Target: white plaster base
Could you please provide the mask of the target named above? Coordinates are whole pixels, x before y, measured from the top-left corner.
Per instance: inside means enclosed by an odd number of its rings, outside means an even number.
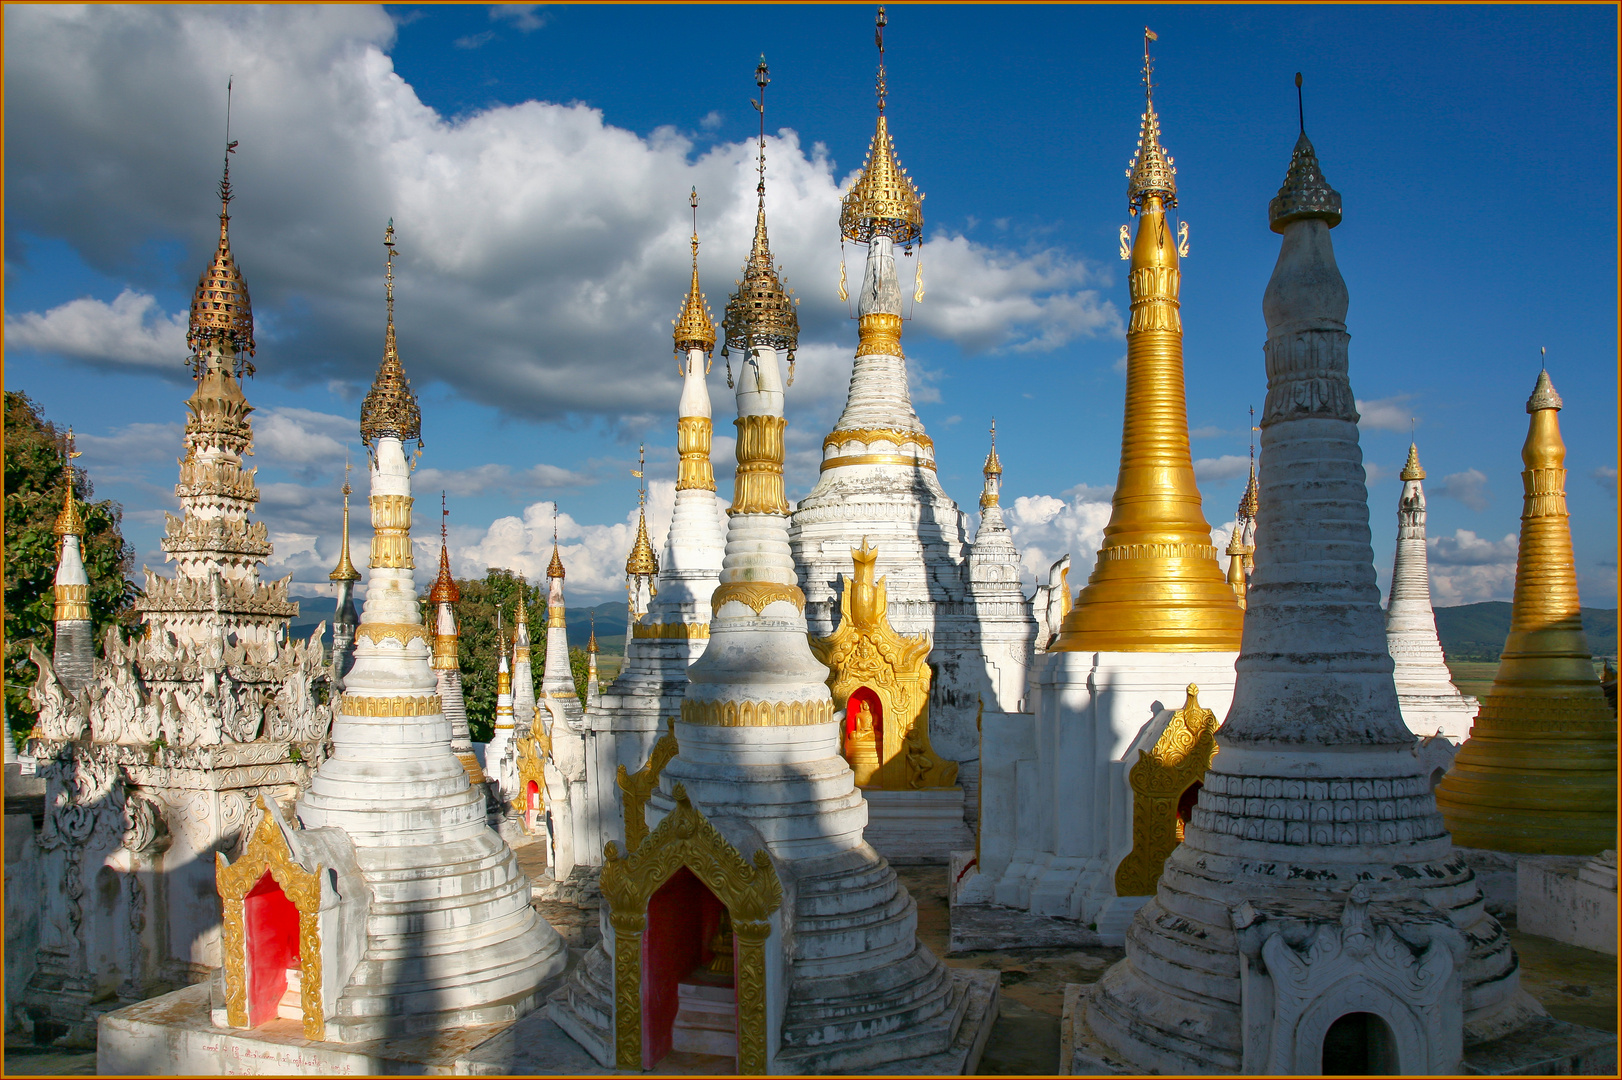
[[[864,838],[893,865],[946,864],[954,850],[973,846],[973,837],[964,820],[964,793],[961,785],[946,789],[903,791],[862,789],[868,808],[868,822]]]
[[[1465,1047],[1460,1073],[1481,1075],[1617,1075],[1617,1035],[1544,1016],[1535,1018],[1501,1040]],[[1061,1022],[1061,1042],[1057,1073],[1061,1075],[1139,1075],[1141,1071],[1114,1056],[1087,1024],[1087,1005],[1098,984],[1066,984]]]
[[[1614,956],[1618,955],[1617,869],[1613,852],[1609,860],[1548,856],[1521,859],[1517,871],[1517,914],[1519,930]]]

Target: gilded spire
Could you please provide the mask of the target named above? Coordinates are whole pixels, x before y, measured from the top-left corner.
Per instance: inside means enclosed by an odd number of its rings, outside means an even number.
[[[363,404],[361,418],[361,436],[368,445],[379,439],[392,436],[401,440],[420,439],[421,429],[420,410],[398,355],[394,322],[394,283],[393,264],[396,254],[393,223],[391,218],[385,232],[387,320],[384,357]]]
[[[690,242],[692,259],[691,282],[678,319],[673,322],[674,347],[678,355],[690,349],[701,349],[707,354],[713,352],[716,336],[713,320],[700,287],[698,264],[699,241],[696,224],[696,214],[699,198],[694,187],[689,198],[693,213],[693,231]]]
[[[248,359],[254,352],[253,322],[247,286],[235,262],[230,244],[228,207],[233,197],[229,176],[229,161],[239,142],[229,139],[229,104],[230,84],[228,80],[228,109],[225,160],[218,194],[221,200],[220,231],[216,252],[200,278],[191,305],[186,346],[195,353],[191,361],[195,374],[200,376],[206,367],[199,352],[209,346],[229,345],[236,357],[234,373],[238,378],[253,374],[254,368]]]
[[[337,582],[351,582],[360,580],[361,576],[352,563],[350,551],[350,507],[349,500],[352,490],[348,477],[350,466],[346,461],[346,470],[345,481],[341,490],[343,497],[343,520],[340,558],[337,566],[329,575],[329,580]]]
[[[1238,650],[1243,614],[1223,574],[1203,511],[1189,447],[1180,314],[1179,244],[1171,234],[1165,211],[1175,196],[1169,166],[1159,175],[1145,165],[1145,154],[1158,154],[1158,124],[1150,102],[1132,185],[1133,208],[1138,214],[1137,233],[1130,254],[1129,282],[1131,313],[1127,336],[1127,374],[1121,457],[1110,521],[1092,574],[1051,648],[1058,651],[1195,652]],[[1145,81],[1152,91],[1146,42],[1154,35],[1146,30]]]
[[[1529,432],[1522,451],[1524,500],[1510,628],[1494,681],[1453,767],[1437,790],[1437,803],[1457,844],[1494,850],[1551,854],[1593,854],[1616,845],[1617,712],[1606,703],[1583,629],[1564,487],[1565,448],[1558,424],[1559,396],[1542,370],[1529,403]]]
[[[644,455],[645,447],[639,447],[639,468],[633,472],[639,480],[639,520],[636,538],[626,564],[626,573],[628,577],[652,577],[657,575],[659,570],[658,562],[650,542],[646,526],[645,513],[645,487],[642,483],[645,463]]]
[[[842,237],[867,244],[877,235],[889,236],[895,244],[908,245],[920,238],[923,219],[921,203],[924,197],[899,165],[887,126],[883,31],[887,21],[884,8],[880,6],[877,18],[876,38],[879,54],[878,77],[878,114],[875,132],[860,174],[842,202],[840,224]]]
[[[767,66],[763,55],[756,69],[756,81],[761,96],[753,102],[761,118],[758,156],[757,217],[753,245],[736,292],[729,299],[723,318],[724,339],[723,355],[729,347],[747,351],[762,346],[785,350],[792,365],[797,344],[798,324],[795,308],[798,303],[781,279],[770,253],[765,211],[764,89],[769,82]]]
[[[460,600],[459,588],[452,575],[448,552],[448,511],[445,507],[445,493],[442,491],[442,508],[441,549],[438,575],[428,597],[430,604],[455,603]]]
[[[993,418],[990,429],[990,449],[983,466],[983,473],[986,477],[1001,476],[1003,471],[996,448],[995,441],[996,427]]]
[[[565,579],[565,570],[560,555],[556,538],[554,538],[554,546],[551,558],[545,575],[550,579]]]
[[[76,450],[73,432],[71,427],[66,435],[64,454],[64,499],[62,508],[55,520],[53,527],[54,534],[59,537],[70,535],[83,538],[85,532],[85,522],[74,494],[74,476],[75,466],[71,463],[83,453]]]
[[[1331,229],[1340,223],[1342,215],[1341,195],[1329,186],[1316,157],[1314,147],[1304,131],[1304,106],[1301,111],[1301,129],[1284,183],[1269,205],[1269,220],[1272,231],[1282,234],[1286,225],[1292,221],[1315,218],[1325,221]],[[1296,83],[1299,98],[1302,84],[1301,74],[1297,72]]]
[[[1416,444],[1411,443],[1405,464],[1399,476],[1404,482],[1422,480],[1426,477],[1426,473],[1419,461]]]
[[[595,633],[595,620],[594,613],[591,614],[590,631],[587,646],[587,650],[588,654],[594,655],[598,653],[598,645]]]
[[[1146,106],[1141,118],[1140,133],[1136,150],[1126,172],[1129,182],[1128,191],[1129,213],[1138,214],[1150,196],[1158,196],[1163,206],[1169,208],[1177,205],[1174,161],[1161,147],[1159,121],[1153,102],[1152,61],[1148,44],[1158,36],[1146,27],[1144,31],[1143,81],[1145,88]]]

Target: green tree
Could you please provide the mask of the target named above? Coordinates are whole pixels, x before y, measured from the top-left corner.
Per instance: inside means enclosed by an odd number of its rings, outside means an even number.
[[[5,709],[12,734],[26,733],[33,723],[33,706],[26,696],[36,677],[27,657],[30,643],[50,654],[54,636],[54,583],[59,544],[52,528],[63,503],[65,474],[63,459],[64,433],[41,415],[39,408],[25,393],[7,390],[4,399],[5,447],[4,541],[5,545],[4,621]],[[134,550],[121,533],[122,507],[115,501],[92,502],[93,486],[83,469],[74,469],[74,492],[87,525],[82,554],[90,583],[89,600],[98,655],[106,626],[135,624],[134,602],[141,592],[128,576],[133,570]]]
[[[502,632],[509,659],[517,604],[522,601],[527,607],[532,644],[532,664],[544,656],[545,598],[538,587],[524,583],[511,570],[490,567],[482,579],[458,580],[461,599],[455,606],[459,628],[458,660],[462,676],[464,698],[472,740],[487,743],[493,734],[498,659],[496,610],[500,607]],[[434,625],[425,597],[422,602],[426,625]]]

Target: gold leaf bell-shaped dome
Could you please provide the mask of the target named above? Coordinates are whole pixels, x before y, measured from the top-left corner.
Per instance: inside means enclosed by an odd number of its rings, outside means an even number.
[[[230,243],[228,206],[232,198],[228,157],[219,190],[222,203],[220,215],[220,232],[216,252],[200,278],[192,299],[186,346],[194,351],[209,345],[228,342],[236,353],[252,356],[255,349],[250,298],[245,281],[234,259]],[[251,375],[252,366],[244,363],[244,369]]]
[[[1426,472],[1421,465],[1418,457],[1416,444],[1411,443],[1405,464],[1400,474],[1400,479],[1406,482],[1411,481],[1423,480],[1426,476]]]
[[[700,286],[697,258],[699,243],[696,232],[692,239],[692,269],[690,287],[683,304],[679,317],[673,324],[674,347],[678,354],[694,348],[703,350],[706,354],[713,352],[716,339],[716,330]]]
[[[726,346],[747,351],[754,346],[767,346],[793,353],[797,345],[798,327],[796,303],[780,277],[771,257],[763,199],[758,210],[753,246],[737,290],[730,298],[724,314],[723,325]]]
[[[381,438],[391,436],[401,440],[420,439],[421,429],[420,410],[398,354],[393,316],[394,299],[393,290],[394,229],[391,220],[385,233],[385,245],[388,250],[386,279],[387,319],[384,357],[362,406],[360,430],[363,440],[369,444]]]
[[[658,561],[652,547],[646,527],[645,510],[639,512],[639,520],[636,538],[626,564],[626,572],[628,576],[656,576],[659,571]]]
[[[557,544],[555,539],[553,552],[545,575],[550,579],[565,579],[565,570],[562,562]]]
[[[1146,109],[1142,119],[1137,149],[1127,169],[1129,208],[1135,214],[1150,195],[1159,195],[1167,208],[1177,205],[1174,161],[1160,145],[1160,130],[1158,116],[1154,108],[1151,94],[1146,99]]]
[[[449,562],[448,549],[443,534],[438,575],[428,597],[430,604],[455,603],[460,600],[459,587],[452,576]]]
[[[875,133],[858,179],[842,201],[840,224],[842,236],[855,242],[868,243],[876,236],[889,236],[895,244],[909,245],[919,238],[923,222],[921,203],[924,197],[896,159],[893,142],[887,128],[887,117],[881,112],[878,117]]]

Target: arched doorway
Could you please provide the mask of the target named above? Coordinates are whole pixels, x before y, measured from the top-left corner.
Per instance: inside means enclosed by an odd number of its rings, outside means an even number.
[[[875,782],[886,758],[884,735],[884,706],[878,694],[870,687],[862,686],[852,691],[847,701],[843,753],[856,776],[856,785],[864,787]]]
[[[643,1068],[654,1068],[672,1051],[732,1058],[735,1067],[737,1051],[737,1004],[734,978],[735,944],[724,904],[684,865],[649,897],[642,951],[642,1026]]]
[[[535,832],[541,808],[541,797],[540,786],[535,780],[531,779],[526,782],[525,793],[525,808],[524,812],[526,827],[531,834]]]
[[[1390,1026],[1381,1016],[1367,1012],[1352,1012],[1340,1017],[1331,1024],[1324,1036],[1321,1058],[1321,1072],[1325,1075],[1391,1075],[1400,1072],[1394,1035]]]
[[[299,946],[299,912],[267,870],[243,899],[243,917],[246,942],[248,989],[248,1023],[251,1028],[278,1017],[302,1020],[303,1014],[300,994],[302,987]]]

